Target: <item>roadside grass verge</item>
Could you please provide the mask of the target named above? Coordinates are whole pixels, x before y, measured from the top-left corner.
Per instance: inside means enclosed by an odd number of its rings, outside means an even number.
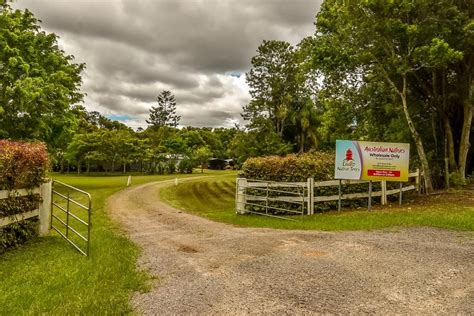
[[[416,197],[413,201],[405,202],[402,206],[394,205],[387,207],[375,207],[373,211],[361,210],[345,210],[341,212],[333,211],[306,216],[296,222],[256,215],[235,215],[235,176],[230,175],[224,177],[190,180],[177,186],[163,187],[160,192],[161,198],[172,206],[197,215],[216,221],[244,227],[265,227],[270,228],[335,231],[352,230],[370,230],[391,227],[417,227],[424,226],[473,231],[474,227],[474,190],[454,191],[444,194],[432,196]]]
[[[95,315],[122,314],[132,312],[129,304],[130,295],[135,291],[146,291],[150,283],[146,272],[138,271],[136,263],[139,253],[138,247],[120,233],[120,228],[109,219],[104,210],[105,202],[108,196],[126,187],[127,176],[95,176],[51,174],[52,178],[80,188],[92,194],[93,210],[90,257],[86,259],[56,233],[52,232],[49,236],[35,239],[17,249],[12,250],[0,256],[0,315],[41,314],[67,315],[74,314],[91,314]],[[202,176],[201,172],[189,175],[143,176],[133,176],[132,185],[155,181],[196,176]],[[205,171],[204,176],[216,174],[216,172]]]

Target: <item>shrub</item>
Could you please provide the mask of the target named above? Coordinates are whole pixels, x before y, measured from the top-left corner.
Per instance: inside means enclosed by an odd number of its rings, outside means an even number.
[[[14,142],[6,140],[0,140],[0,190],[9,190],[25,188],[30,189],[38,186],[44,182],[49,164],[47,150],[45,145],[41,143],[30,143]]]
[[[312,177],[316,181],[332,180],[334,173],[334,165],[335,157],[333,153],[321,152],[313,152],[299,155],[293,154],[284,157],[274,156],[250,158],[243,164],[242,171],[244,177],[250,179],[289,182],[303,182]]]
[[[7,199],[0,200],[0,217],[12,216],[33,210],[37,208],[40,197],[32,194],[20,197],[15,194],[13,190],[24,189],[32,189],[42,184],[45,180],[48,167],[48,157],[46,146],[40,143],[31,143],[15,142],[4,140],[0,140],[0,190],[7,190],[12,191]],[[14,247],[26,241],[37,234],[37,227],[38,221],[35,219],[29,219],[0,228],[0,254],[4,252],[9,248]]]
[[[180,173],[191,173],[193,172],[193,168],[194,164],[193,163],[190,159],[184,159],[179,162],[178,169]]]

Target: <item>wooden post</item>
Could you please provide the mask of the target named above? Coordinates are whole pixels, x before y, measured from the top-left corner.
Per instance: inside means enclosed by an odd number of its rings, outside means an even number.
[[[340,213],[341,209],[341,205],[342,191],[342,181],[343,180],[339,179],[338,190],[338,210]]]
[[[370,180],[369,183],[368,201],[368,210],[371,211],[372,207],[372,180]]]
[[[243,178],[237,178],[236,181],[236,213],[239,214],[244,214],[246,213],[245,208],[246,200],[245,196],[245,192],[247,185],[247,179]]]
[[[41,237],[49,233],[51,217],[52,189],[52,181],[49,182],[42,184],[40,188],[41,201],[39,207],[39,233]]]
[[[402,190],[403,184],[401,181],[399,184],[399,205],[402,205]]]
[[[417,174],[417,175],[415,179],[416,179],[416,186],[418,194],[421,194],[421,189],[420,185],[421,181],[421,175],[420,170],[418,167],[416,172]]]
[[[381,203],[382,205],[386,205],[388,204],[387,197],[387,185],[386,180],[382,180],[381,183]]]

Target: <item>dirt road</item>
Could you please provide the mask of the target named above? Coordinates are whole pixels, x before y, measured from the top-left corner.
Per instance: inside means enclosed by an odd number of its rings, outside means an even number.
[[[116,194],[108,200],[108,209],[113,219],[119,222],[132,240],[144,249],[139,264],[159,278],[152,290],[147,293],[135,293],[132,304],[140,314],[296,314],[337,313],[470,314],[474,314],[474,241],[472,233],[427,228],[407,229],[394,229],[371,232],[346,232],[338,233],[236,228],[181,212],[159,201],[159,187],[167,183],[163,182],[134,187]]]

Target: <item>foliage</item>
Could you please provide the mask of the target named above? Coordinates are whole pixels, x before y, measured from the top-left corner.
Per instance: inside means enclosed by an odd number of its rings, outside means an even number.
[[[27,212],[37,209],[41,198],[37,195],[32,194],[25,196],[17,196],[13,195],[6,199],[0,199],[0,218],[10,216]]]
[[[69,111],[70,106],[81,101],[83,96],[80,91],[81,75],[84,65],[73,63],[74,56],[67,55],[58,47],[57,36],[53,33],[49,34],[41,30],[39,22],[29,10],[13,10],[8,4],[4,4],[0,14],[0,137],[16,139],[33,139],[53,143],[61,137],[62,131],[71,128],[74,119]]]
[[[48,156],[45,144],[36,143],[36,144],[0,140],[0,190],[32,189],[40,185],[45,180],[48,167]],[[19,223],[16,223],[0,228],[0,253],[5,252],[7,248],[14,247],[24,242],[37,233],[37,224],[36,220],[27,220]],[[8,198],[0,200],[0,217],[12,216],[33,210],[37,208],[39,200],[38,196],[32,194],[22,197],[18,197],[13,191]]]
[[[284,143],[294,146],[295,150],[302,152],[306,151],[312,147],[316,147],[318,142],[317,127],[319,123],[319,114],[313,96],[314,82],[310,80],[310,73],[305,72],[301,65],[306,57],[304,53],[306,46],[305,42],[298,48],[294,48],[288,42],[271,40],[265,41],[258,47],[257,54],[251,60],[252,68],[246,75],[247,82],[250,88],[251,101],[243,107],[243,118],[249,121],[248,128],[258,131],[262,136],[267,132],[273,132]]]
[[[172,127],[176,128],[179,124],[180,116],[176,114],[176,101],[174,96],[169,90],[164,90],[159,94],[157,98],[158,106],[150,108],[150,113],[149,120],[146,121],[154,128],[158,128],[166,126]]]
[[[332,179],[334,171],[334,164],[335,158],[334,154],[323,152],[313,152],[299,155],[293,154],[284,157],[274,156],[249,158],[243,165],[242,172],[244,177],[250,179],[274,181],[293,182],[305,182],[308,178],[312,177],[317,181],[322,181]]]
[[[26,220],[11,224],[0,229],[0,255],[6,252],[7,249],[12,249],[24,243],[38,235],[38,222],[35,218]]]
[[[211,158],[212,154],[212,153],[209,148],[210,147],[204,146],[197,148],[195,152],[193,154],[194,159],[201,165],[201,174],[208,159]]]
[[[0,140],[0,190],[27,189],[31,189],[38,186],[43,183],[49,166],[47,149],[45,145],[40,143],[32,143],[14,142],[6,140]]]
[[[194,165],[194,163],[189,159],[184,159],[180,161],[178,165],[178,169],[180,173],[192,173]]]

